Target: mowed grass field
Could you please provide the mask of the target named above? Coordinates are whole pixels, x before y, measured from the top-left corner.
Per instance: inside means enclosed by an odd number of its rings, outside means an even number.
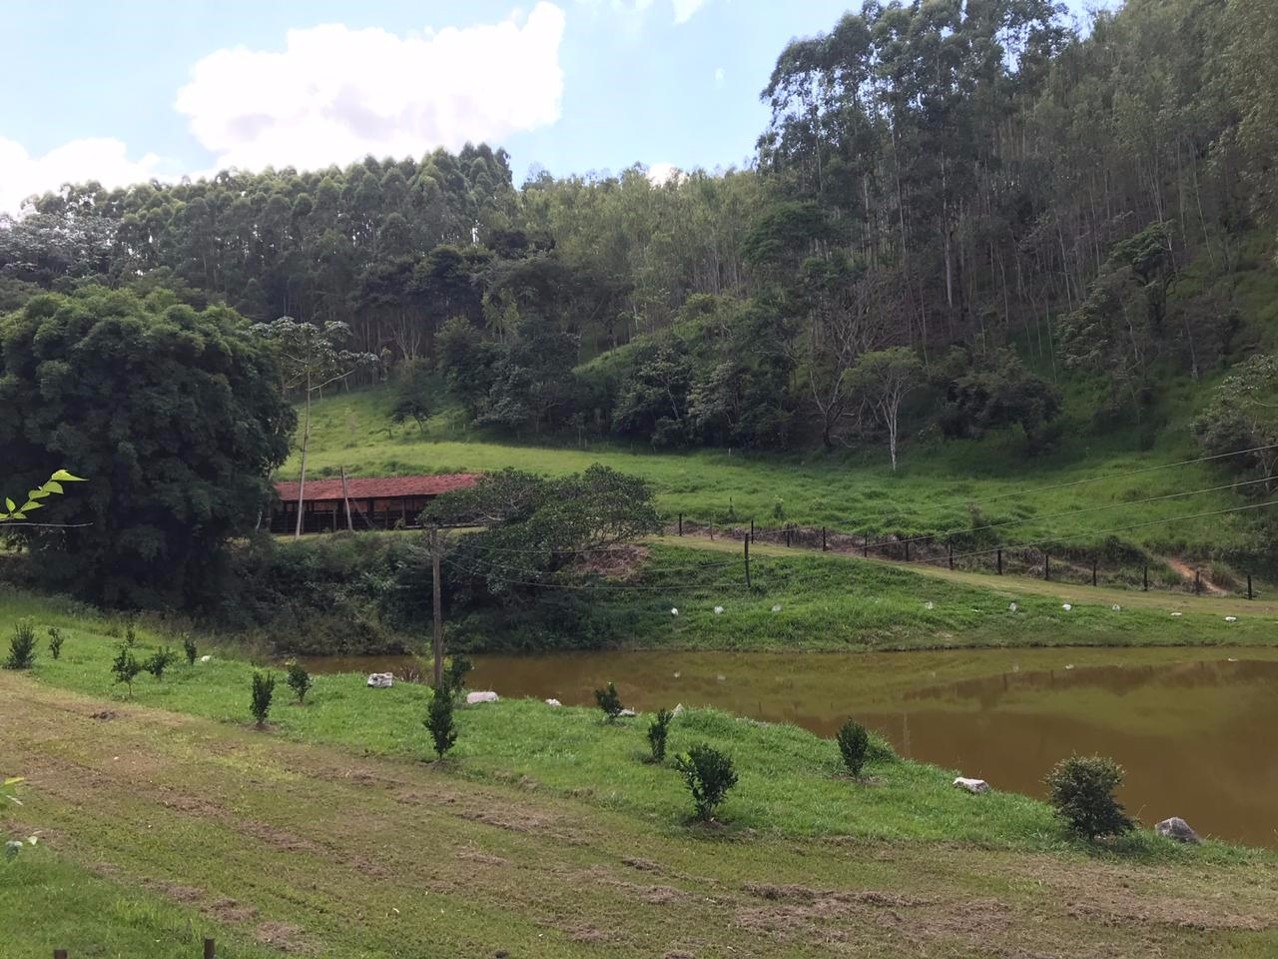
[[[319,676],[305,706],[296,706],[281,682],[267,730],[252,729],[248,716],[250,664],[216,648],[211,662],[176,666],[161,680],[139,677],[132,698],[108,676],[116,645],[109,623],[74,608],[26,598],[5,607],[64,627],[67,637],[60,661],[43,649],[32,673],[0,672],[0,749],[5,772],[26,775],[21,806],[7,811],[6,832],[40,839],[0,872],[5,957],[46,957],[51,949],[141,959],[194,955],[200,936],[215,935],[223,956],[263,957],[284,950],[322,956],[987,956],[1055,956],[1066,941],[1070,956],[1267,956],[1278,948],[1278,916],[1271,910],[1278,855],[1211,842],[1188,849],[1143,832],[1113,848],[1084,849],[1066,839],[1046,806],[1014,794],[968,795],[951,787],[949,772],[883,755],[864,784],[841,777],[835,745],[790,726],[751,723],[711,710],[690,710],[671,729],[671,752],[706,741],[734,755],[741,778],[714,827],[690,825],[688,801],[676,769],[644,762],[646,716],[608,725],[598,712],[513,700],[459,711],[460,742],[447,762],[433,763],[422,721],[429,691],[410,684],[370,691],[358,675]],[[142,629],[139,653],[174,638]]]
[[[892,473],[883,450],[785,455],[720,450],[661,453],[603,443],[583,448],[524,445],[468,437],[437,416],[424,434],[412,425],[390,428],[388,390],[376,389],[328,397],[316,404],[308,468],[315,475],[337,475],[341,467],[362,476],[497,470],[508,466],[547,475],[577,472],[597,462],[651,481],[662,510],[671,517],[680,512],[701,522],[824,525],[850,533],[930,535],[1000,524],[986,534],[1010,545],[1048,540],[1068,546],[1099,546],[1114,529],[1119,540],[1169,555],[1199,556],[1256,547],[1255,508],[1209,516],[1198,515],[1252,504],[1227,473],[1209,463],[1173,466],[1201,455],[1188,436],[1186,412],[1144,453],[1130,432],[1116,432],[1107,439],[1086,435],[1081,423],[1071,423],[1055,454],[1029,458],[1019,436],[995,434],[979,442],[913,442],[902,453],[900,469]],[[296,453],[278,475],[295,477],[301,461]]]

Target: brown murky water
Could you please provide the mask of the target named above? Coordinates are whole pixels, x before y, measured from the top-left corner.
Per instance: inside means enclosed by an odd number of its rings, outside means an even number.
[[[902,754],[986,779],[995,787],[1042,796],[1041,779],[1056,761],[1073,753],[1113,755],[1128,771],[1122,800],[1146,824],[1178,814],[1204,834],[1278,849],[1278,649],[1032,649],[870,654],[816,654],[609,652],[477,657],[471,688],[496,690],[505,697],[556,697],[566,704],[593,705],[593,689],[615,681],[624,703],[642,711],[676,704],[711,705],[761,720],[791,722],[829,737],[849,715],[887,736]],[[402,670],[407,659],[317,661],[324,671]]]

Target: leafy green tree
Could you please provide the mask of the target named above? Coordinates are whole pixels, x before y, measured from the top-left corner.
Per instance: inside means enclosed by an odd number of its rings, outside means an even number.
[[[132,698],[132,683],[142,671],[144,667],[133,654],[133,648],[129,643],[123,643],[119,648],[111,666],[111,671],[116,684],[126,684],[130,698]]]
[[[647,736],[650,748],[651,761],[658,764],[664,762],[670,725],[673,719],[673,713],[668,709],[660,708],[651,722],[647,731]]]
[[[1123,781],[1123,770],[1114,760],[1101,756],[1083,757],[1074,756],[1059,762],[1045,779],[1050,802],[1071,832],[1093,841],[1098,837],[1118,835],[1131,831],[1135,826],[1113,794]]]
[[[301,663],[294,659],[288,662],[287,667],[286,682],[294,694],[299,705],[304,703],[305,697],[313,685],[313,678]]]
[[[622,704],[614,683],[609,682],[605,688],[595,690],[595,697],[599,708],[603,711],[608,722],[614,723],[624,708]]]
[[[227,539],[251,531],[271,495],[268,475],[286,456],[294,415],[278,392],[275,363],[248,334],[241,318],[222,306],[199,312],[159,292],[143,300],[128,292],[89,287],[71,296],[41,295],[0,322],[0,404],[6,411],[0,430],[8,467],[18,477],[48,476],[58,462],[72,462],[93,480],[87,495],[45,502],[48,520],[67,527],[55,531],[21,528],[14,533],[31,549],[38,573],[50,584],[110,603],[192,602],[212,587]]]
[[[1234,367],[1215,390],[1209,404],[1195,420],[1192,427],[1196,440],[1208,455],[1223,457],[1218,463],[1248,483],[1243,492],[1267,496],[1278,490],[1278,355],[1260,354],[1251,357]]]
[[[731,788],[737,784],[738,778],[731,757],[705,744],[693,745],[687,753],[676,757],[675,764],[684,777],[685,782],[693,800],[696,819],[704,821],[710,821]]]
[[[271,708],[275,683],[274,674],[254,671],[251,684],[251,695],[250,710],[259,729],[264,728],[267,722]]]
[[[852,720],[848,720],[839,729],[836,737],[841,756],[846,767],[852,776],[859,778],[867,760],[869,752],[869,736],[864,726]]]
[[[922,365],[914,351],[906,347],[897,347],[887,350],[862,354],[849,374],[851,387],[872,416],[887,432],[889,452],[893,471],[897,466],[897,448],[900,425],[900,410],[907,396],[918,386],[922,372]]]
[[[1059,390],[1042,378],[1031,373],[1012,350],[998,350],[994,354],[974,358],[965,351],[958,351],[945,383],[945,406],[941,414],[941,426],[946,436],[979,438],[987,431],[1020,426],[1033,449],[1038,448],[1044,428],[1060,414],[1064,405]]]

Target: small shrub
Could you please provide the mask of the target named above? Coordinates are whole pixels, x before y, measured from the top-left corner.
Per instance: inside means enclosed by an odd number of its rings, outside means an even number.
[[[143,668],[154,676],[157,681],[161,681],[167,667],[176,661],[178,655],[169,646],[162,646],[151,655],[143,664]]]
[[[183,635],[183,649],[188,665],[193,665],[198,657],[198,648],[194,639],[188,635]]]
[[[4,663],[4,668],[12,670],[24,670],[32,668],[35,662],[36,634],[34,623],[29,619],[22,619],[14,626],[14,633],[10,641],[10,651],[8,657]]]
[[[142,670],[142,666],[133,654],[132,649],[125,643],[120,646],[111,668],[116,684],[127,684],[129,697],[132,698],[132,683]]]
[[[126,647],[133,648],[137,642],[136,625],[131,621],[126,624],[124,642]]]
[[[445,688],[455,697],[460,695],[465,689],[468,674],[473,670],[473,661],[462,655],[455,655],[447,660],[443,673],[442,680]]]
[[[614,684],[610,681],[605,689],[595,689],[595,695],[599,708],[604,712],[608,722],[614,722],[624,709]]]
[[[1049,801],[1071,832],[1085,837],[1090,841],[1102,836],[1118,835],[1132,830],[1134,825],[1112,793],[1122,784],[1124,773],[1122,767],[1112,759],[1098,756],[1086,757],[1075,756],[1060,761],[1045,779],[1049,794]]]
[[[438,758],[442,759],[455,743],[458,736],[453,717],[454,706],[452,689],[445,684],[433,689],[433,695],[428,712],[428,716],[424,724],[430,732]]]
[[[313,679],[307,670],[296,660],[290,660],[287,665],[287,671],[286,682],[295,694],[298,704],[303,704],[306,695],[313,685]]]
[[[731,757],[704,743],[692,747],[687,754],[676,757],[676,766],[683,775],[694,803],[696,818],[702,821],[712,820],[715,811],[738,780]]]
[[[50,654],[55,661],[59,659],[61,650],[64,640],[64,635],[58,626],[50,626],[48,629]]]
[[[852,775],[859,778],[869,756],[870,746],[869,736],[864,726],[850,719],[838,730],[836,739],[845,766]]]
[[[669,727],[674,714],[669,710],[664,708],[659,710],[649,726],[647,734],[651,752],[651,762],[660,763],[664,761],[666,754],[666,749]]]
[[[251,702],[250,709],[258,728],[263,728],[267,721],[271,706],[275,684],[274,674],[265,674],[255,671],[252,680]]]

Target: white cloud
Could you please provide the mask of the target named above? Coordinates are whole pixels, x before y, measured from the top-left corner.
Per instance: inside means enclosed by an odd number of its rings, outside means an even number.
[[[714,83],[717,88],[723,88],[725,81],[725,71],[723,67],[719,65],[714,72]]]
[[[283,51],[252,50],[242,47],[218,50],[194,64],[190,82],[178,92],[175,107],[189,118],[191,132],[217,159],[217,166],[259,169],[267,165],[312,168],[347,163],[364,155],[417,156],[438,146],[456,150],[467,141],[500,141],[513,133],[545,126],[559,120],[563,83],[559,55],[565,22],[563,9],[543,0],[524,18],[515,13],[501,22],[401,36],[376,28],[355,30],[338,23],[288,31]]]
[[[679,24],[687,22],[696,12],[704,6],[707,0],[672,0],[674,11],[674,23]]]
[[[108,189],[163,176],[166,163],[156,154],[147,154],[136,160],[129,159],[126,143],[114,138],[89,138],[70,141],[39,156],[32,156],[20,143],[0,137],[0,212],[17,213],[24,199],[33,194],[57,190],[63,183],[96,180]]]
[[[647,178],[654,186],[661,186],[673,180],[677,182],[682,179],[685,175],[676,165],[666,162],[661,162],[649,166],[647,172]]]

